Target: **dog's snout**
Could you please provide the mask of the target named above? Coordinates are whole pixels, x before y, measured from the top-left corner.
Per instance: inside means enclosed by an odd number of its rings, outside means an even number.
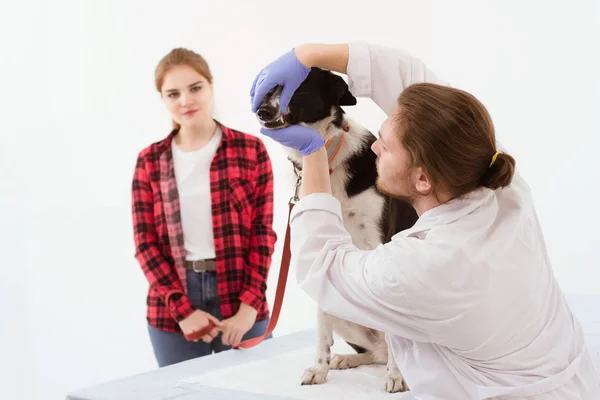
[[[257,112],[258,117],[262,120],[265,121],[271,121],[274,117],[274,111],[269,107],[260,107]]]

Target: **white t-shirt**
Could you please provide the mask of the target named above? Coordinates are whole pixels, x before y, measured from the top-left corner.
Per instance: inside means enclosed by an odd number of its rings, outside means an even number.
[[[221,140],[222,130],[217,126],[217,130],[209,142],[199,149],[191,152],[182,151],[173,140],[172,149],[175,174],[179,195],[181,219],[187,260],[193,260],[210,259],[215,257],[212,217],[210,182],[210,166]]]

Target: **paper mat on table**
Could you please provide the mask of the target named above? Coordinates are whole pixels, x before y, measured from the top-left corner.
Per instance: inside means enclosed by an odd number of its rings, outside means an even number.
[[[188,377],[179,382],[178,387],[191,387],[197,384],[214,387],[293,398],[309,399],[318,398],[342,398],[346,400],[367,398],[371,400],[384,399],[400,399],[407,400],[413,398],[409,392],[390,394],[385,391],[386,371],[386,365],[368,365],[345,370],[330,370],[325,383],[320,385],[301,385],[300,381],[305,369],[314,365],[315,348],[307,348],[301,350],[284,353],[273,357],[224,368],[197,376]],[[337,346],[337,342],[332,348],[332,354],[355,353],[350,347]]]

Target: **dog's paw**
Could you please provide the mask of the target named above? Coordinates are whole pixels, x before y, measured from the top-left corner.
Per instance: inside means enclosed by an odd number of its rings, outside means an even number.
[[[305,370],[305,371],[301,381],[301,385],[309,385],[322,384],[326,381],[327,371],[325,370],[318,370],[314,368],[309,368]]]
[[[340,370],[346,369],[353,368],[357,366],[352,357],[352,355],[335,355],[331,361],[330,367],[331,369]]]
[[[402,375],[400,374],[391,374],[387,376],[385,387],[386,392],[392,393],[409,391],[409,389]]]

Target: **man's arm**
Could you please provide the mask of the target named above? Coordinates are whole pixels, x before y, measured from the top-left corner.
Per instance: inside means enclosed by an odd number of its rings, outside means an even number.
[[[315,193],[325,193],[331,195],[332,193],[328,168],[328,162],[326,150],[323,146],[320,149],[304,157],[303,163],[302,180],[302,197]]]
[[[314,44],[313,43],[300,45],[294,49],[296,56],[303,65],[309,68],[316,67],[346,74],[349,55],[349,44]]]
[[[301,63],[307,67],[316,67],[330,70],[348,75],[350,91],[356,96],[370,98],[389,116],[395,109],[398,97],[404,89],[414,83],[426,82],[447,85],[447,82],[441,80],[418,58],[403,50],[384,46],[366,43],[349,43],[347,44],[304,44],[294,49],[296,56]]]
[[[413,296],[425,287],[419,274],[424,266],[422,241],[411,238],[400,238],[370,251],[359,250],[352,242],[352,238],[344,228],[340,203],[334,198],[324,193],[317,193],[306,197],[293,209],[291,219],[291,262],[296,272],[296,280],[301,289],[316,302],[322,311],[364,326],[415,340],[428,340],[430,320],[419,317],[418,297]]]

